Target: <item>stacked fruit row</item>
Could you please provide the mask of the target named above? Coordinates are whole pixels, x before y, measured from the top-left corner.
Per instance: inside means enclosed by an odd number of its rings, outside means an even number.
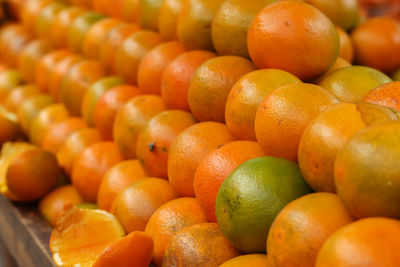
[[[370,18],[361,17],[356,0],[310,0],[306,1],[242,0],[84,0],[67,1],[47,0],[12,1],[20,22],[4,25],[0,30],[0,140],[2,147],[0,162],[0,192],[14,201],[22,202],[39,200],[39,210],[54,228],[49,244],[57,266],[148,266],[151,261],[156,266],[361,266],[399,266],[400,224],[400,115],[400,83],[392,80],[400,80],[400,23],[390,17]]]

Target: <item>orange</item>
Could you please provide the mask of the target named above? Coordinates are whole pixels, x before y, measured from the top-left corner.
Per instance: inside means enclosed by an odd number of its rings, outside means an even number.
[[[180,13],[177,25],[177,33],[179,41],[183,43],[188,50],[201,49],[214,51],[211,35],[211,28],[212,21],[219,8],[224,2],[224,0],[216,0],[212,1],[206,0],[187,0],[184,4]]]
[[[337,31],[338,31],[340,42],[340,46],[339,57],[349,62],[353,62],[354,56],[354,50],[352,41],[349,35],[341,28],[337,26],[336,27]]]
[[[139,7],[138,18],[140,26],[144,29],[147,29],[157,31],[158,29],[158,22],[160,9],[162,4],[163,0],[140,0],[139,3]]]
[[[99,80],[104,75],[104,71],[99,63],[95,61],[89,60],[83,60],[78,62],[71,67],[67,74],[64,78],[61,85],[59,94],[61,100],[67,108],[70,111],[71,115],[81,115],[81,108],[83,99],[86,92],[91,84]]]
[[[336,29],[332,22],[321,12],[312,6],[299,1],[279,1],[276,3],[269,5],[256,15],[250,27],[248,35],[248,48],[250,56],[258,68],[275,68],[287,71],[293,74],[302,80],[307,81],[313,80],[327,71],[335,61],[339,53],[339,37]]]
[[[298,83],[296,84],[290,84],[279,87],[266,96],[258,109],[255,120],[255,131],[257,140],[267,155],[280,157],[297,162],[297,153],[300,139],[306,127],[312,119],[331,105],[338,102],[336,98],[326,90],[316,85]]]
[[[7,70],[4,72],[0,73],[0,102],[3,102],[8,96],[8,95],[14,88],[23,83],[23,80],[19,71],[15,70]]]
[[[56,154],[66,139],[73,133],[87,127],[85,123],[81,118],[75,117],[71,117],[66,119],[51,126],[48,130],[42,141],[42,147]]]
[[[119,152],[117,146],[112,142],[98,142],[84,149],[76,158],[73,164],[71,177],[73,185],[75,186],[85,201],[96,203],[97,195],[100,185],[102,179],[107,170],[123,160],[122,156]]]
[[[99,133],[95,129],[89,128],[82,128],[75,131],[68,135],[62,143],[57,152],[57,158],[60,165],[68,175],[71,175],[72,169],[73,164],[77,156],[86,148],[92,145],[101,141],[102,140]]]
[[[374,68],[389,73],[396,70],[400,67],[400,56],[398,52],[400,49],[400,23],[392,18],[386,17],[376,17],[368,20],[355,29],[352,34],[352,39],[355,50],[356,63]]]
[[[34,23],[34,31],[36,36],[40,38],[46,38],[50,37],[50,30],[56,18],[58,13],[67,7],[68,6],[64,3],[60,1],[53,1],[53,2],[42,9],[39,14],[35,21],[31,21]]]
[[[197,200],[194,198],[179,198],[166,203],[166,204],[157,209],[151,217],[146,226],[145,232],[153,238],[154,242],[154,248],[153,263],[157,266],[161,266],[165,248],[166,248],[172,238],[181,230],[189,226],[207,222],[205,215]]]
[[[351,66],[351,64],[347,61],[339,57],[338,57],[334,64],[332,65],[330,69],[328,69],[326,73],[323,75],[317,78],[314,82],[316,84],[320,83],[323,79],[335,71],[343,68]]]
[[[208,222],[216,222],[217,220],[215,210],[216,199],[218,191],[222,183],[229,174],[237,167],[244,162],[253,158],[265,156],[261,148],[256,142],[248,141],[234,141],[221,146],[210,152],[200,163],[196,169],[194,176],[193,185],[196,197],[199,201],[207,216]]]
[[[187,227],[176,234],[171,240],[165,250],[162,262],[162,266],[172,266],[176,265],[189,266],[202,266],[217,267],[224,262],[241,254],[226,238],[218,227],[217,223],[202,223]]]
[[[188,91],[188,102],[193,115],[200,121],[210,121],[225,122],[225,106],[229,93],[236,82],[244,75],[256,69],[255,66],[247,59],[235,56],[222,56],[210,59],[202,64],[196,71],[193,76]]]
[[[0,46],[1,50],[0,53],[2,60],[5,64],[6,62],[7,56],[10,43],[10,42],[13,38],[19,34],[28,32],[26,28],[20,24],[16,23],[10,23],[8,24],[3,26],[0,31]]]
[[[104,175],[101,182],[99,190],[97,196],[97,203],[100,208],[105,210],[110,211],[113,202],[118,193],[124,190],[130,185],[137,180],[146,177],[147,175],[145,171],[140,164],[138,160],[130,160],[126,161],[123,161],[117,164],[108,170]]]
[[[125,231],[129,233],[135,231],[144,231],[148,221],[152,215],[160,206],[169,201],[178,197],[177,193],[171,185],[166,180],[158,178],[143,178],[134,182],[128,187],[121,192],[117,194],[111,208],[111,212],[114,214],[124,227]]]
[[[16,113],[21,104],[27,99],[39,94],[40,92],[39,88],[35,85],[31,84],[25,84],[27,85],[22,85],[14,87],[8,94],[7,96],[4,100],[2,104],[3,104],[5,108],[11,112]]]
[[[140,131],[152,117],[165,110],[165,105],[159,96],[151,95],[141,95],[133,98],[126,103],[119,111],[115,119],[113,127],[113,137],[122,155],[123,155],[127,158],[135,158],[136,156],[137,141]]]
[[[138,86],[143,94],[156,94],[160,95],[161,91],[161,81],[163,73],[167,65],[177,57],[185,51],[185,49],[181,43],[177,42],[169,42],[158,45],[147,53],[143,58],[140,63],[138,69],[137,78]]]
[[[192,77],[199,66],[204,62],[216,56],[216,54],[208,51],[196,50],[183,53],[172,61],[164,70],[161,83],[161,96],[166,105],[170,109],[179,109],[187,111],[190,111],[187,94]]]
[[[187,0],[164,0],[161,5],[159,13],[158,24],[158,30],[165,40],[178,40],[177,31],[177,26],[179,15],[181,11],[184,4]]]
[[[92,0],[92,4],[91,9],[95,11],[103,14],[107,14],[108,10],[107,11],[108,6],[107,6],[109,1],[107,0]]]
[[[265,267],[269,266],[268,263],[267,256],[264,254],[249,254],[247,255],[239,256],[231,259],[223,263],[220,267],[240,267],[244,266],[249,267],[256,267],[265,266]]]
[[[1,128],[0,135],[0,148],[5,143],[9,141],[15,141],[19,136],[20,138],[21,134],[20,128],[18,124],[18,120],[16,115],[10,112],[4,108],[0,106],[0,130]]]
[[[124,104],[134,97],[140,95],[139,89],[134,86],[128,85],[118,85],[111,88],[100,97],[96,104],[94,109],[93,118],[94,124],[104,140],[113,140],[113,126],[115,118],[117,114]]]
[[[299,262],[303,267],[314,267],[318,252],[326,240],[331,235],[337,230],[353,221],[353,218],[338,196],[330,193],[314,193],[302,197],[293,201],[282,209],[275,219],[270,229],[267,241],[267,252],[273,266],[298,266]]]
[[[131,267],[133,262],[136,267],[148,267],[152,259],[154,243],[152,238],[146,234],[140,231],[136,231],[131,233],[124,237],[118,240],[111,244],[102,252],[93,265],[93,267],[107,267],[111,266],[126,267]]]
[[[92,7],[92,2],[95,0],[69,0],[69,2],[73,5],[89,9]]]
[[[399,221],[386,218],[369,218],[357,221],[342,228],[329,237],[319,252],[315,267],[320,267],[372,266],[381,267],[396,267],[400,261],[400,256],[395,249],[400,245],[400,225]]]
[[[177,135],[185,129],[196,123],[193,115],[187,112],[178,110],[169,110],[160,113],[152,118],[142,129],[138,138],[136,152],[137,157],[140,162],[149,175],[162,178],[168,178],[167,167],[168,157],[171,144]]]
[[[222,5],[217,12],[212,22],[211,31],[212,29],[212,38],[213,44],[219,55],[235,55],[249,58],[247,46],[247,38],[248,30],[253,19],[258,12],[268,5],[275,2],[277,0],[255,0],[247,2],[240,0],[227,0]]]
[[[108,5],[107,8],[108,14],[112,17],[118,18],[122,19],[123,17],[124,7],[123,5],[125,4],[126,0],[116,0],[114,1],[108,1]]]
[[[370,103],[372,103],[389,107],[394,109],[400,112],[400,81],[396,81],[398,82],[393,82],[382,85],[370,91],[364,96],[363,101]]]
[[[258,108],[265,96],[266,96],[275,89],[283,85],[291,83],[300,83],[301,81],[293,75],[284,71],[276,69],[266,69],[264,70],[256,70],[245,75],[235,83],[230,92],[226,102],[225,113],[225,118],[227,126],[236,138],[255,141],[256,137],[254,127],[255,116]]]
[[[39,203],[39,211],[42,215],[50,224],[50,225],[54,227],[59,218],[64,212],[64,208],[70,206],[70,205],[75,206],[82,203],[82,199],[73,185],[65,185],[55,189],[44,197]]]
[[[356,104],[344,103],[334,105],[320,114],[313,120],[309,124],[305,130],[300,141],[298,152],[299,165],[306,182],[316,191],[322,191],[336,193],[334,181],[334,162],[337,155],[347,141],[355,134],[361,130],[371,125],[382,122],[399,120],[399,115],[389,109],[381,106],[363,103]]]
[[[338,194],[355,217],[358,218],[378,216],[391,217],[398,219],[400,218],[400,208],[397,204],[400,196],[400,178],[399,180],[400,167],[397,163],[400,156],[400,122],[387,122],[368,127],[354,135],[344,146],[336,157],[334,169],[336,190]]]
[[[115,63],[116,54],[118,49],[122,44],[126,38],[127,38],[135,32],[139,30],[139,26],[135,24],[121,24],[117,26],[110,30],[103,41],[101,48],[100,46],[99,60],[106,71],[106,73],[112,74],[116,74]]]
[[[118,26],[122,23],[120,20],[112,18],[106,18],[99,21],[94,24],[87,32],[84,38],[82,49],[83,55],[90,59],[96,60],[100,59],[101,47],[106,39],[109,32],[114,28]],[[98,1],[94,1],[95,3]]]
[[[140,0],[125,0],[122,6],[122,17],[125,21],[133,23],[138,22],[140,9]]]
[[[233,141],[232,135],[224,124],[215,122],[203,122],[194,125],[184,130],[176,137],[171,145],[168,160],[168,177],[170,182],[181,196],[194,196],[193,181],[195,170],[208,153],[222,145]]]
[[[45,7],[54,1],[52,0],[27,0],[26,2],[22,7],[20,17],[21,15],[21,22],[23,26],[30,30],[34,30],[35,23],[34,23],[39,15],[43,9]]]
[[[148,52],[163,41],[161,35],[155,32],[146,30],[141,30],[132,34],[132,35],[125,39],[121,46],[118,49],[116,54],[115,63],[116,70],[119,76],[120,76],[128,83],[133,84],[137,84],[137,74],[139,65],[141,60],[145,55]]]
[[[34,39],[32,33],[28,31],[25,29],[21,29],[19,30],[18,30],[10,36],[6,35],[5,39],[6,41],[5,47],[3,49],[2,61],[6,63],[9,67],[14,68],[18,67],[18,60],[22,50]]]

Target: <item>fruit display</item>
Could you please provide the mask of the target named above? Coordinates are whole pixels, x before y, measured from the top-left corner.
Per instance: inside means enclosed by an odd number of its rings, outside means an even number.
[[[55,266],[119,267],[400,267],[400,2],[396,0],[33,0],[4,0],[0,15],[0,193],[12,203],[32,203],[52,230],[48,243]]]

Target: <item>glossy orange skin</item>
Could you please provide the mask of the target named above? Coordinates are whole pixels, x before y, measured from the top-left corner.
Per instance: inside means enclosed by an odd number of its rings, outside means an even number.
[[[90,59],[99,60],[100,57],[101,47],[106,39],[107,36],[112,29],[116,27],[122,23],[120,20],[111,18],[106,18],[101,20],[93,25],[88,31],[84,39],[83,44],[82,51],[83,55]]]
[[[166,109],[165,105],[159,96],[151,95],[141,95],[133,98],[126,103],[119,111],[115,119],[113,126],[113,138],[121,153],[127,158],[136,158],[137,139],[141,130],[151,118]]]
[[[196,198],[179,198],[168,202],[156,210],[146,225],[145,233],[151,236],[154,241],[154,248],[153,263],[157,266],[161,266],[163,254],[169,242],[176,234],[178,232],[186,227],[197,224],[207,222],[206,217]]]
[[[141,61],[138,68],[138,72],[137,76],[138,86],[143,94],[154,94],[161,95],[161,81],[163,73],[167,65],[186,50],[182,44],[178,42],[166,42],[168,43],[163,43],[155,47],[146,54]]]
[[[267,241],[267,252],[273,266],[297,266],[301,262],[302,266],[307,267],[314,267],[318,252],[326,240],[331,235],[337,230],[350,223],[354,220],[352,216],[336,194],[326,193],[314,193],[302,197],[293,201],[283,208],[276,218],[270,229]]]
[[[264,156],[264,153],[261,148],[256,142],[248,141],[234,141],[223,145],[212,151],[202,160],[196,169],[194,176],[193,185],[196,197],[199,201],[207,216],[208,222],[217,222],[215,207],[217,194],[220,186],[227,176],[237,167],[244,162],[254,158]]]
[[[177,25],[180,13],[182,9],[184,4],[188,0],[164,0],[161,5],[159,16],[158,24],[158,28],[160,33],[165,40],[178,40],[177,31]]]
[[[102,141],[100,134],[95,129],[89,128],[82,128],[75,131],[69,135],[61,145],[57,152],[57,159],[60,165],[68,175],[71,175],[73,164],[76,158],[83,150],[91,145]]]
[[[198,121],[210,121],[225,122],[225,107],[229,93],[234,85],[241,77],[250,72],[255,70],[255,67],[253,63],[247,59],[235,56],[219,56],[211,59],[203,63],[196,71],[192,78],[188,91],[188,101],[191,111]]]
[[[365,102],[372,103],[392,108],[400,112],[400,81],[395,81],[397,82],[393,82],[382,85],[370,91],[364,96],[363,101]]]
[[[354,49],[352,41],[349,35],[341,28],[337,26],[336,27],[337,31],[338,31],[340,42],[340,44],[339,57],[351,63],[354,59]]]
[[[189,51],[182,54],[173,60],[164,70],[161,83],[161,95],[163,100],[169,109],[179,109],[187,111],[190,111],[190,109],[187,96],[190,82],[195,72],[200,65],[206,61],[216,56],[216,54],[205,50],[196,50],[194,51]]]
[[[10,91],[2,104],[3,104],[5,108],[10,111],[14,113],[15,113],[19,110],[18,109],[23,102],[29,98],[39,94],[40,92],[39,88],[35,85],[30,84],[26,85],[21,85],[16,87],[11,91]]]
[[[124,190],[130,185],[137,180],[144,178],[148,176],[144,169],[142,167],[138,160],[127,160],[119,163],[114,166],[107,171],[102,179],[99,190],[97,196],[97,203],[100,209],[103,209],[107,211],[110,211],[115,198],[118,194]]]
[[[113,266],[124,267],[128,267],[132,266],[133,261],[136,267],[148,267],[152,259],[154,243],[152,238],[143,232],[139,231],[135,231],[108,246],[102,253],[98,258],[92,267],[106,267]]]
[[[85,94],[91,84],[95,82],[104,76],[104,71],[99,63],[95,61],[88,60],[84,60],[73,65],[68,72],[61,85],[60,92],[60,98],[72,115],[81,115],[81,110],[82,102]]]
[[[137,87],[129,85],[120,85],[112,88],[103,94],[100,98],[96,104],[94,111],[94,122],[95,126],[101,135],[104,140],[112,140],[113,136],[113,127],[114,121],[119,111],[124,105],[127,102],[134,97],[140,95],[140,91]]]
[[[52,1],[54,2],[42,9],[39,15],[34,22],[35,23],[34,30],[35,35],[39,38],[49,38],[50,36],[50,31],[55,20],[57,16],[57,14],[67,7],[64,2],[58,1]]]
[[[140,29],[140,27],[136,24],[122,24],[117,26],[108,32],[100,48],[99,59],[103,67],[106,71],[106,73],[112,74],[116,74],[116,69],[115,62],[117,50],[128,37]]]
[[[396,249],[400,244],[400,222],[397,220],[376,217],[359,220],[342,228],[329,237],[319,252],[315,267],[349,267],[353,266],[378,267],[396,267],[400,261],[400,256]]]
[[[309,81],[314,79],[326,72],[335,61],[338,56],[339,50],[339,37],[334,25],[324,14],[314,7],[299,1],[279,1],[268,6],[255,16],[249,29],[247,42],[250,56],[258,68],[276,68],[288,71],[304,81]],[[281,30],[283,26],[285,30]]]
[[[168,161],[168,177],[170,182],[176,189],[181,196],[194,196],[195,194],[193,187],[193,180],[196,169],[200,163],[206,156],[210,152],[218,147],[234,140],[234,139],[225,124],[214,122],[204,122],[193,125],[181,132],[174,140],[171,146]]]
[[[137,145],[136,154],[138,159],[149,175],[162,178],[167,178],[168,176],[167,168],[169,151],[172,143],[175,138],[180,132],[196,123],[196,121],[192,114],[188,112],[177,110],[169,110],[160,113],[152,118],[142,129],[139,135]]]
[[[128,83],[135,85],[137,84],[137,74],[140,62],[147,52],[159,44],[163,42],[161,35],[155,32],[146,30],[140,30],[135,33],[124,40],[122,44],[118,49],[116,54],[115,65],[117,73]]]
[[[36,25],[32,22],[35,22],[40,13],[43,8],[53,2],[53,0],[38,0],[40,1],[34,0],[27,0],[25,4],[22,6],[21,15],[21,23],[28,29],[33,31],[34,25]]]
[[[177,193],[171,185],[166,180],[158,178],[154,178],[146,178],[140,179],[134,182],[129,186],[118,194],[115,198],[111,208],[111,213],[113,213],[122,224],[126,232],[140,231],[144,231],[148,221],[154,212],[162,205],[178,197]]]
[[[392,18],[386,17],[376,17],[368,20],[354,30],[351,37],[354,44],[356,63],[375,68],[384,72],[389,73],[400,67],[400,56],[398,52],[400,49],[400,23]]]
[[[83,150],[75,160],[72,169],[72,176],[71,174],[72,184],[74,185],[85,201],[95,203],[97,198],[97,194],[100,186],[101,180],[108,169],[123,160],[122,156],[119,152],[117,146],[112,142],[100,142],[90,146]]]
[[[297,153],[300,139],[306,127],[312,119],[331,105],[339,101],[325,89],[315,85],[298,83],[300,84],[290,84],[279,87],[265,97],[258,109],[255,120],[255,131],[258,143],[261,145],[266,155],[274,156],[296,161],[298,157]]]
[[[44,138],[42,142],[42,147],[56,154],[65,140],[73,133],[87,127],[85,123],[82,119],[75,117],[71,117],[51,126]]]

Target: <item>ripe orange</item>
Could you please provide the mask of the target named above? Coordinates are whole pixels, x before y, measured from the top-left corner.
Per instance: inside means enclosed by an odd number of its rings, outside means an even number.
[[[5,70],[7,71],[1,73],[0,76],[0,102],[2,102],[7,98],[9,94],[14,88],[23,83],[23,80],[19,71],[15,70]]]
[[[247,254],[249,255],[245,255],[233,258],[223,263],[220,267],[243,267],[241,266],[252,267],[269,266],[268,263],[268,259],[266,255],[264,254]]]
[[[338,57],[334,64],[329,68],[325,74],[317,78],[314,82],[315,84],[319,84],[323,79],[335,71],[343,68],[351,66],[351,64],[347,61],[339,57]]]
[[[0,135],[0,148],[5,143],[10,141],[14,141],[18,139],[22,135],[21,132],[20,128],[18,124],[18,120],[16,115],[10,112],[4,108],[0,106],[0,130],[1,128]]]
[[[29,98],[39,94],[40,92],[39,88],[35,85],[31,84],[25,84],[27,85],[22,85],[14,87],[7,95],[2,104],[5,108],[11,112],[16,113],[17,113],[18,109],[23,102]]]
[[[88,9],[90,9],[92,6],[92,2],[95,0],[69,0],[69,2],[73,5],[81,7]]]
[[[139,5],[138,20],[140,25],[143,29],[147,29],[157,31],[158,29],[158,21],[160,9],[162,4],[163,0],[141,0],[139,1]]]
[[[389,107],[394,109],[400,112],[400,81],[396,81],[398,82],[393,82],[382,85],[370,91],[364,96],[363,101],[370,103],[372,103]]]
[[[45,7],[54,1],[52,0],[27,0],[25,4],[22,7],[20,17],[21,15],[21,22],[23,26],[30,30],[34,30],[34,23],[39,15],[43,9]]]
[[[337,26],[336,28],[338,32],[340,41],[340,46],[339,57],[351,63],[352,61],[353,63],[354,55],[354,49],[352,41],[349,35],[341,28]]]
[[[186,0],[164,0],[161,5],[159,13],[158,26],[158,30],[165,40],[169,40],[169,41],[178,39],[177,32],[177,26],[179,15]]]
[[[18,67],[18,60],[22,50],[34,39],[32,33],[24,29],[18,29],[9,35],[5,35],[4,38],[6,42],[3,46],[2,56],[3,62],[5,62],[9,67],[14,68]]]
[[[34,22],[34,32],[37,37],[42,38],[48,38],[50,35],[50,30],[56,18],[58,13],[67,7],[67,6],[64,2],[58,1],[51,1],[53,2],[48,5],[47,5],[42,9]]]
[[[122,18],[126,21],[131,23],[135,23],[138,22],[139,18],[138,18],[140,10],[140,0],[125,0],[122,6]]]

